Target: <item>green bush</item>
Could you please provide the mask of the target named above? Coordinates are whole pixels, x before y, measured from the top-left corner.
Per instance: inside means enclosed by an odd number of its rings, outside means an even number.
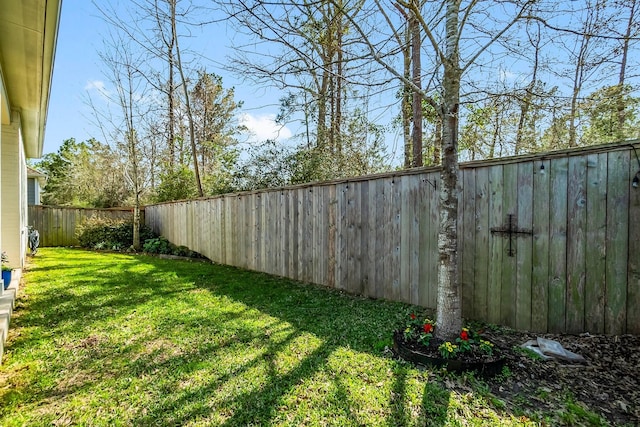
[[[144,242],[143,248],[144,252],[155,254],[164,254],[195,258],[202,258],[202,255],[192,250],[185,246],[177,246],[170,242],[164,237],[160,236],[149,239]]]
[[[92,249],[103,250],[126,251],[133,245],[133,226],[132,221],[116,220],[93,217],[78,225],[76,233],[79,242],[82,247]],[[140,229],[140,240],[143,244],[143,251],[152,254],[164,254],[195,258],[203,258],[200,254],[191,250],[185,246],[176,246],[165,238],[157,235],[146,225],[142,225]]]
[[[103,219],[105,218],[92,217],[81,224],[77,230],[77,236],[80,246],[91,249],[99,249],[120,251],[129,249],[133,244],[133,223],[130,221]],[[151,229],[145,225],[141,225],[140,230],[140,241],[143,242],[156,236]]]
[[[155,237],[145,241],[143,247],[144,252],[155,254],[172,254],[175,246],[164,237]]]

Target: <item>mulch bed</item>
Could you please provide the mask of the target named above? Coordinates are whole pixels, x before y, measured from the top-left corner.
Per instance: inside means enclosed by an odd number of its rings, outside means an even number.
[[[511,372],[511,376],[494,378],[486,380],[493,393],[508,403],[517,400],[518,406],[522,406],[523,399],[532,410],[554,410],[562,407],[562,402],[567,402],[566,393],[572,393],[575,402],[602,416],[614,424],[640,425],[640,351],[640,336],[625,335],[617,336],[591,335],[534,334],[501,329],[485,331],[483,335],[501,349]],[[525,353],[513,350],[513,346],[518,346],[538,337],[556,340],[566,349],[582,355],[586,360],[586,364],[573,364],[555,360],[542,361],[535,360]]]

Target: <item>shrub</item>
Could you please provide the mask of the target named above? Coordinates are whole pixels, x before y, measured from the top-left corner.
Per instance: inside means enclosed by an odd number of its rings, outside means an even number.
[[[98,217],[91,217],[77,227],[76,234],[81,246],[89,249],[123,251],[127,250],[133,245],[133,225],[131,221],[107,219]],[[164,254],[195,258],[203,258],[200,254],[191,250],[185,246],[176,246],[165,238],[157,235],[146,225],[141,225],[140,232],[140,241],[143,242],[143,251],[152,254]]]
[[[164,254],[195,258],[202,258],[202,255],[192,250],[185,246],[177,246],[170,242],[164,237],[160,236],[149,239],[144,242],[143,250],[148,253],[155,254]]]
[[[172,254],[175,246],[164,237],[155,237],[145,241],[143,247],[144,252],[155,254]]]
[[[76,234],[81,247],[93,249],[101,249],[121,251],[130,248],[133,243],[133,223],[130,221],[108,219],[97,217],[91,217],[78,226]],[[143,242],[156,236],[151,229],[145,225],[141,225],[140,230],[140,241]]]

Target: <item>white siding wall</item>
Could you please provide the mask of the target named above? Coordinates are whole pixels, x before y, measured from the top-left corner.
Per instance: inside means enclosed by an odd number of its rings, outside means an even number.
[[[26,224],[26,166],[20,128],[20,118],[18,113],[12,113],[11,124],[2,128],[0,159],[0,188],[1,192],[0,203],[0,236],[1,250],[7,252],[10,267],[21,268],[24,263],[25,248],[24,235],[24,228]]]

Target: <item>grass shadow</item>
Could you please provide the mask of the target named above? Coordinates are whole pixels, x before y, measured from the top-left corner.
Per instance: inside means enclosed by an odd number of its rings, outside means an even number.
[[[135,255],[104,254],[64,249],[43,249],[27,273],[30,282],[16,320],[17,335],[11,338],[8,360],[22,358],[13,367],[28,366],[33,372],[21,378],[17,393],[9,395],[11,404],[0,410],[0,423],[8,411],[17,409],[46,423],[55,422],[56,413],[62,411],[75,423],[91,422],[85,417],[101,408],[101,423],[108,424],[118,417],[133,425],[175,425],[206,423],[217,425],[317,425],[331,419],[340,425],[445,425],[450,395],[442,382],[405,364],[381,356],[380,343],[386,341],[404,317],[407,305],[352,296],[337,291],[225,266],[161,259]],[[125,396],[123,403],[110,402],[106,408],[101,406],[102,393]],[[44,366],[30,357],[52,357]],[[30,402],[40,402],[30,413]],[[39,288],[37,283],[46,281],[47,285]]]

